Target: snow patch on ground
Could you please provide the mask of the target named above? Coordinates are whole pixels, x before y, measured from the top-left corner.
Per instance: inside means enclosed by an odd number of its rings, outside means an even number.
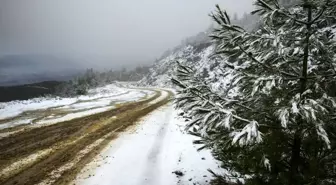
[[[52,124],[67,121],[74,119],[91,115],[107,111],[115,107],[113,106],[109,106],[107,107],[97,108],[85,111],[78,112],[76,113],[71,113],[66,115],[62,117],[57,118],[45,119],[35,122],[38,124]]]
[[[4,178],[7,174],[15,170],[15,169],[19,169],[21,167],[31,163],[32,162],[37,160],[43,156],[44,156],[51,152],[53,150],[51,149],[45,149],[33,154],[32,154],[28,156],[23,159],[21,159],[17,161],[9,166],[1,170],[0,171],[0,177]]]
[[[159,109],[142,119],[136,128],[130,130],[120,135],[116,140],[112,141],[106,149],[89,164],[85,167],[75,181],[75,184],[84,185],[110,185],[114,184],[123,185],[166,185],[181,184],[185,185],[190,184],[205,184],[212,178],[207,169],[218,171],[218,164],[213,158],[209,151],[205,151],[197,152],[196,148],[192,143],[194,137],[185,133],[183,129],[185,125],[184,121],[177,117],[177,113],[173,108],[172,103]],[[184,175],[178,176],[174,172],[179,170]]]
[[[19,125],[29,124],[34,120],[32,119],[21,119],[23,120],[12,121],[2,124],[0,124],[0,129],[2,129],[12,127]]]
[[[0,103],[0,120],[17,116],[24,112],[29,111],[39,110],[46,109],[53,107],[63,106],[64,105],[68,105],[76,102],[78,100],[74,98],[61,98],[57,97],[55,98],[36,98],[28,100],[18,101],[14,101],[2,103]]]
[[[102,87],[89,90],[88,95],[71,98],[48,97],[38,98],[22,101],[13,101],[4,103],[0,103],[0,121],[4,120],[6,121],[0,122],[0,129],[14,127],[20,125],[33,123],[44,124],[52,124],[90,115],[106,111],[113,108],[116,104],[128,102],[137,101],[143,98],[147,97],[147,98],[155,94],[153,90],[135,89],[130,89],[121,87],[113,84]],[[8,119],[11,118],[15,118],[7,121],[4,119]]]
[[[149,105],[155,104],[163,100],[169,96],[169,93],[167,91],[163,90],[162,89],[161,93],[160,97],[159,97],[156,99],[148,103],[149,104],[151,104]]]
[[[125,93],[128,89],[121,88],[113,84],[99,88],[95,89],[90,89],[88,95],[71,98],[49,97],[36,98],[28,100],[19,101],[15,101],[0,103],[0,120],[17,116],[24,112],[31,111],[40,110],[59,107],[73,104],[77,102],[90,100],[94,100],[100,98],[115,96],[119,94]]]

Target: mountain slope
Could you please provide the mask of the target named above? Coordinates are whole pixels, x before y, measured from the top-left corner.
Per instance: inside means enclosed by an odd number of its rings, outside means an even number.
[[[191,42],[190,44],[183,46],[179,46],[169,53],[165,53],[163,57],[154,63],[154,64],[150,70],[149,74],[142,79],[139,84],[143,86],[153,86],[170,87],[172,86],[171,79],[174,75],[178,60],[182,65],[191,66],[196,70],[196,75],[197,75],[213,82],[213,86],[214,90],[227,87],[232,79],[233,74],[225,77],[218,75],[223,73],[223,69],[225,74],[230,73],[231,69],[226,66],[226,60],[222,58],[216,58],[212,56],[215,46],[211,43],[209,38],[195,42]],[[326,30],[336,34],[336,25],[326,28]],[[257,27],[257,22],[255,18],[253,25]],[[244,24],[244,21],[241,21],[240,24]],[[248,24],[252,26],[252,23]]]
[[[220,71],[224,69],[228,72],[231,72],[225,67],[226,63],[221,59],[216,58],[212,57],[214,46],[209,42],[205,42],[186,46],[176,51],[156,62],[150,70],[150,73],[138,83],[142,86],[151,86],[168,87],[172,87],[171,79],[174,77],[176,67],[178,66],[177,61],[183,65],[192,66],[197,70],[195,72],[198,77],[204,78],[212,82],[212,86],[213,90],[220,91],[220,89],[226,88],[229,86],[232,79],[232,75],[227,76],[224,78],[219,75],[224,74]]]
[[[215,47],[212,43],[209,37],[210,33],[213,31],[214,27],[210,26],[205,32],[201,32],[198,34],[185,39],[180,45],[176,47],[172,50],[169,50],[163,54],[161,58],[155,62],[151,69],[149,74],[140,81],[140,85],[159,86],[171,86],[171,78],[172,78],[177,65],[177,61],[188,66],[192,66],[197,69],[196,74],[202,77],[206,78],[210,78],[211,81],[216,81],[214,88],[217,88],[224,85],[225,87],[230,82],[230,77],[220,81],[217,74],[220,74],[219,70],[223,70],[225,65],[225,60],[212,57],[213,52]],[[259,17],[255,15],[244,14],[241,19],[232,20],[233,23],[242,27],[247,30],[251,31],[258,27],[259,23]]]

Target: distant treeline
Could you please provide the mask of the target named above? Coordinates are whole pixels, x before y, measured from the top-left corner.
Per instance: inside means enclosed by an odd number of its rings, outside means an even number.
[[[137,81],[143,78],[149,71],[149,67],[138,67],[133,70],[127,71],[126,69],[102,72],[95,71],[92,69],[87,69],[85,73],[74,78],[74,79],[67,81],[46,81],[32,84],[28,84],[16,86],[8,86],[0,87],[0,102],[6,102],[16,100],[25,100],[37,97],[46,96],[48,95],[53,96],[69,97],[79,95],[83,95],[87,93],[89,89],[109,84],[115,81]]]
[[[89,89],[113,83],[115,81],[137,81],[143,78],[149,71],[149,67],[138,67],[133,70],[129,71],[125,69],[116,71],[98,72],[92,69],[88,69],[84,74],[69,81],[57,87],[55,94],[59,96],[66,97],[86,94]]]
[[[46,82],[42,82],[31,84],[22,85],[16,86],[10,86],[0,87],[0,102],[6,102],[14,100],[24,100],[46,95],[55,93],[58,86],[66,82],[52,81],[44,81]]]

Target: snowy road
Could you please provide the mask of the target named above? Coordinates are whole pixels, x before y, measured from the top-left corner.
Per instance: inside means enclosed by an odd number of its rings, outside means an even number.
[[[185,121],[177,117],[177,112],[170,101],[172,92],[162,89],[116,88],[111,86],[95,90],[90,96],[77,98],[72,100],[42,99],[38,101],[12,102],[3,107],[1,116],[14,116],[0,123],[4,128],[0,130],[0,184],[7,185],[21,184],[56,185],[72,184],[83,185],[150,185],[199,184],[206,185],[210,177],[208,168],[216,170],[218,166],[208,151],[198,152],[192,142],[194,138],[183,131]],[[34,124],[24,125],[15,125],[7,124],[6,121],[10,121],[14,123],[29,116],[36,116],[40,116]],[[108,111],[92,112],[87,116],[87,111],[99,108],[108,108]],[[64,110],[61,117],[54,116],[50,118],[50,114],[55,114],[58,109]],[[74,113],[79,113],[77,118],[73,117]],[[44,123],[37,124],[44,120],[51,124]],[[181,172],[181,176],[172,172]],[[55,108],[54,102],[59,103]]]
[[[142,117],[150,113],[168,102],[169,102],[170,92],[164,92],[164,90],[159,90],[151,89],[152,94],[136,101],[127,101],[126,103],[120,104],[114,108],[106,111],[53,124],[44,124],[44,126],[36,126],[32,125],[23,129],[0,138],[0,184],[5,185],[23,184],[32,185],[36,184],[40,185],[53,184],[62,185],[67,184],[73,180],[78,172],[105,147],[126,129],[137,123]],[[2,132],[6,133],[7,129],[3,129]],[[143,92],[146,89],[138,89]],[[16,129],[16,126],[9,129]],[[130,97],[127,100],[134,98]]]
[[[0,103],[0,138],[5,136],[9,133],[17,132],[27,127],[41,126],[47,124],[53,124],[70,120],[103,112],[113,109],[120,104],[128,102],[132,102],[147,98],[155,94],[153,89],[131,89],[118,86],[113,84],[90,90],[88,95],[85,95],[71,98],[45,97],[21,101],[16,101]],[[5,130],[8,133],[4,133]]]
[[[213,159],[208,151],[197,152],[195,147],[192,143],[193,137],[183,132],[184,121],[178,118],[176,112],[173,108],[172,103],[160,108],[144,118],[134,127],[126,132],[120,134],[118,138],[110,143],[107,148],[82,170],[74,183],[78,185],[170,185],[179,184],[183,185],[190,184],[200,184],[205,185],[210,178],[210,173],[206,170],[210,168],[216,171],[218,165]],[[184,176],[177,176],[173,171],[181,171]]]

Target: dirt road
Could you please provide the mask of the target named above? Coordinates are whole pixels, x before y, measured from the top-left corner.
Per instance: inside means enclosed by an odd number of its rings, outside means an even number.
[[[224,172],[217,167],[221,164],[214,160],[209,150],[196,151],[199,146],[194,146],[193,141],[198,138],[189,134],[185,130],[186,123],[185,119],[179,116],[180,112],[174,108],[173,103],[168,103],[140,119],[139,123],[124,132],[120,133],[117,138],[109,144],[89,163],[84,167],[71,185],[196,185],[208,185],[211,175],[206,169],[210,169],[220,174]]]
[[[40,184],[67,184],[72,181],[78,172],[93,158],[112,140],[117,136],[117,133],[136,123],[138,119],[146,115],[161,106],[169,102],[170,92],[156,91],[155,95],[143,100],[131,103],[120,104],[117,108],[101,113],[55,124],[38,127],[30,127],[22,129],[20,131],[0,139],[0,184],[4,185],[25,184],[29,185]]]

